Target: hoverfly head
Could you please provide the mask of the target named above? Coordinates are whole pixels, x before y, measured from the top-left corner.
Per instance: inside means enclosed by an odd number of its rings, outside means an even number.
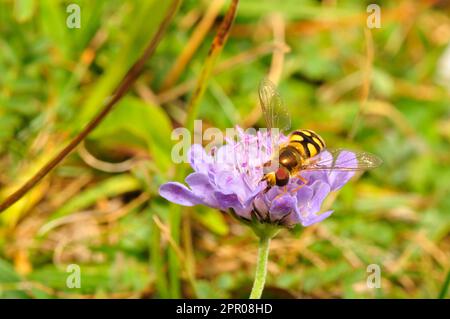
[[[290,174],[288,169],[286,167],[282,166],[281,166],[276,170],[275,174],[276,180],[276,185],[279,186],[284,186],[288,184],[290,178]]]

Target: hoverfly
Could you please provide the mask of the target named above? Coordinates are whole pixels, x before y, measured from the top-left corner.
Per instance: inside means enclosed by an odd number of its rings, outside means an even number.
[[[300,129],[289,133],[287,142],[282,143],[278,142],[275,134],[271,137],[274,151],[272,160],[264,164],[264,175],[261,181],[267,181],[267,186],[266,191],[274,186],[286,186],[292,177],[297,177],[306,184],[306,180],[299,174],[306,171],[358,171],[371,169],[381,165],[382,161],[380,158],[367,152],[361,152],[342,149],[331,149],[326,147],[325,142],[321,136],[311,130],[305,129]],[[259,89],[259,97],[262,110],[268,131],[272,133],[274,128],[282,132],[287,131],[290,127],[290,116],[286,109],[275,85],[269,79],[263,79],[260,84]],[[355,155],[343,160],[339,156],[347,154],[349,152]],[[273,162],[277,160],[278,167],[274,168]]]

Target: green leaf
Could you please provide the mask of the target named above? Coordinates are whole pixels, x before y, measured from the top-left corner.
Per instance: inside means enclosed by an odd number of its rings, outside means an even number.
[[[10,282],[16,282],[21,280],[21,277],[15,271],[12,265],[3,259],[0,258],[0,281],[1,283]]]
[[[157,166],[162,172],[166,172],[169,167],[172,163],[170,156],[172,143],[171,142],[171,124],[167,115],[160,107],[146,103],[134,97],[126,97],[119,103],[112,112],[96,130],[92,133],[91,138],[100,139],[118,132],[124,130],[131,133],[145,142],[148,147]]]
[[[85,125],[88,120],[94,116],[105,100],[113,91],[129,69],[147,45],[149,40],[153,36],[166,13],[171,1],[161,1],[151,1],[139,2],[139,4],[134,5],[131,12],[127,15],[128,23],[125,23],[122,32],[127,35],[121,38],[121,42],[117,44],[120,49],[119,51],[113,51],[106,57],[109,62],[105,71],[92,87],[88,96],[84,103],[78,119],[75,125],[79,128]]]
[[[60,5],[59,1],[47,0],[43,0],[39,2],[40,6],[40,18],[42,31],[51,39],[57,49],[66,57],[70,57],[73,53],[71,49],[71,37],[67,36],[68,29],[66,25],[66,16],[65,7],[61,6]]]
[[[11,284],[20,283],[22,279],[20,275],[16,273],[12,265],[8,262],[0,258],[0,298],[29,298],[24,292],[17,290],[12,287],[7,289]]]
[[[36,270],[29,275],[29,279],[38,282],[45,283],[45,285],[56,290],[74,294],[83,293],[94,293],[102,288],[105,289],[108,285],[110,278],[110,266],[106,265],[80,265],[81,287],[78,289],[72,289],[67,287],[67,279],[70,273],[65,271],[66,269],[58,267],[52,264],[48,264]]]
[[[102,182],[98,183],[93,187],[87,189],[81,192],[66,203],[53,214],[51,219],[55,219],[86,208],[92,205],[100,199],[103,198],[111,197],[128,192],[134,191],[140,189],[141,186],[138,180],[132,176],[127,174],[124,174],[111,177]]]
[[[14,16],[17,21],[22,23],[30,19],[34,13],[35,9],[35,1],[33,0],[15,0],[14,5]]]
[[[229,228],[222,213],[215,209],[205,208],[200,206],[195,212],[195,218],[202,224],[212,232],[222,236],[227,235],[229,231]]]
[[[438,297],[440,299],[444,299],[446,297],[449,285],[450,285],[450,271],[448,271],[447,275]]]

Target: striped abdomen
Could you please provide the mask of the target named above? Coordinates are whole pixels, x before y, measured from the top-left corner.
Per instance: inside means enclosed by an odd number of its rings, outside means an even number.
[[[323,139],[319,135],[313,131],[309,130],[298,130],[291,133],[287,147],[291,147],[296,149],[300,154],[303,159],[305,159],[316,156],[318,154],[325,148],[325,143]]]

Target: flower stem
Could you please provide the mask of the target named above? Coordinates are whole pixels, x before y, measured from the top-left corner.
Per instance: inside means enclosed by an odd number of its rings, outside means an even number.
[[[257,261],[256,270],[254,281],[251,293],[249,299],[260,299],[263,291],[266,278],[267,270],[267,263],[268,259],[271,236],[261,236],[260,238],[259,245]]]

